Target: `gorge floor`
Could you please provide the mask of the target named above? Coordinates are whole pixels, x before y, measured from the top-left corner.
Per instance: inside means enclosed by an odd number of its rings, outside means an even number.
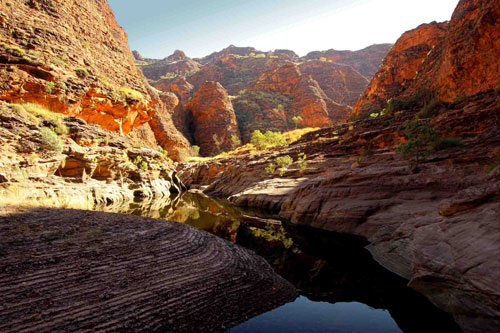
[[[108,207],[111,211],[158,218],[185,223],[213,234],[251,250],[268,261],[277,273],[297,287],[300,297],[292,302],[255,317],[229,330],[231,332],[417,332],[427,331],[460,332],[459,328],[450,316],[433,305],[422,295],[407,287],[407,281],[381,267],[363,247],[367,244],[362,238],[325,231],[305,226],[295,226],[274,219],[264,211],[243,209],[232,205],[225,200],[215,199],[196,192],[185,192],[160,202],[136,202],[125,207]]]

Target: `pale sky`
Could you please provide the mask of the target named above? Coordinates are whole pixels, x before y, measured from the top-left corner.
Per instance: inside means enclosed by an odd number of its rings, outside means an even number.
[[[302,56],[311,51],[337,49],[357,50],[376,43],[394,43],[402,33],[424,23],[449,20],[459,0],[264,0],[108,0],[119,22],[128,34],[131,49],[137,50],[144,56],[154,58],[164,58],[177,49],[184,50],[189,57],[201,57],[222,49],[232,44],[239,46],[252,46],[263,51],[278,49],[290,49]]]

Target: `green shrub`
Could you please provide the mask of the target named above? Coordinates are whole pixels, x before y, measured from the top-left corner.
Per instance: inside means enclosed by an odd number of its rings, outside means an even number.
[[[275,171],[277,166],[273,163],[270,163],[265,169],[266,173],[273,175]]]
[[[295,128],[296,129],[297,129],[299,124],[303,121],[303,118],[300,116],[293,116],[295,117],[291,117],[293,118],[291,119],[294,124]]]
[[[293,162],[293,159],[288,155],[284,155],[286,156],[281,156],[276,158],[276,163],[280,168],[280,173],[279,171],[280,176],[283,176],[288,168]]]
[[[42,147],[46,150],[52,151],[60,153],[63,151],[63,143],[61,139],[55,132],[48,128],[44,128],[46,127],[40,129],[40,133],[42,138]]]
[[[260,130],[255,130],[252,134],[250,142],[259,150],[263,150],[274,147],[279,146],[286,146],[287,144],[286,138],[279,132],[266,131],[264,135]]]
[[[242,143],[239,137],[238,136],[233,134],[232,136],[231,134],[231,139],[232,149],[236,149],[237,147],[241,146]]]
[[[137,156],[134,162],[135,165],[137,166],[141,165],[140,164],[143,160],[142,156],[138,155],[140,156]]]
[[[196,145],[193,145],[191,148],[195,155],[198,156],[200,151],[200,147]]]
[[[164,147],[158,146],[158,151],[166,158],[168,158],[168,151],[164,149],[162,148]]]
[[[149,166],[147,162],[146,161],[142,161],[139,165],[138,167],[143,170],[148,170]]]
[[[308,164],[307,163],[307,155],[304,153],[300,153],[298,156],[297,164],[299,168],[299,172],[302,174],[304,173],[307,168]]]
[[[55,86],[55,83],[53,82],[46,82],[45,89],[45,90],[48,94],[52,93],[53,90]]]

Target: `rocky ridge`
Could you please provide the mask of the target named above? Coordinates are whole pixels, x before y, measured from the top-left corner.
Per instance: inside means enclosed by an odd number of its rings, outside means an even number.
[[[375,44],[357,51],[341,51],[332,49],[325,51],[316,51],[308,53],[304,58],[310,60],[325,59],[329,62],[351,66],[357,71],[363,75],[368,79],[372,78],[377,71],[380,64],[390,50],[393,44]]]
[[[285,131],[295,126],[291,119],[299,115],[303,120],[302,126],[328,126],[345,118],[350,111],[350,107],[364,90],[369,80],[350,65],[337,63],[340,57],[334,60],[321,57],[300,58],[291,50],[276,50],[272,52],[262,52],[253,48],[243,48],[232,45],[227,48],[200,59],[190,59],[181,51],[177,51],[172,55],[156,62],[144,64],[142,60],[137,62],[154,87],[162,91],[175,93],[181,102],[173,115],[175,125],[191,143],[199,145],[190,129],[194,127],[193,118],[185,106],[188,99],[207,81],[219,82],[227,91],[229,95],[241,101],[235,101],[238,125],[244,142],[248,142],[251,132],[256,129]],[[381,63],[385,46],[375,46],[353,54],[350,58],[352,64],[369,62],[375,65],[377,57]],[[283,91],[281,87],[285,85],[296,87],[296,90]],[[263,82],[270,80],[280,81],[264,86]],[[255,98],[255,93],[246,94],[247,90],[256,91],[259,96]]]
[[[30,102],[41,105],[53,111],[70,116],[76,116],[90,123],[97,124],[106,129],[126,135],[138,130],[139,136],[146,137],[145,132],[151,133],[150,122],[154,114],[164,108],[157,91],[151,88],[140,71],[134,64],[134,58],[128,47],[127,35],[119,25],[105,0],[98,0],[83,4],[77,1],[25,1],[17,0],[13,2],[0,2],[0,10],[0,100],[16,103]],[[190,144],[180,135],[169,145],[177,147],[176,154]],[[170,119],[165,119],[170,132],[177,132]],[[152,139],[151,146],[157,147]]]
[[[102,129],[98,126],[89,124],[77,117],[66,117],[53,120],[40,120],[28,112],[22,104],[10,104],[0,101],[0,149],[2,157],[0,161],[0,204],[43,205],[92,209],[98,206],[119,205],[132,201],[137,197],[149,199],[167,197],[172,193],[183,191],[184,187],[176,175],[172,161],[159,151],[144,147],[142,142]],[[56,125],[63,130],[58,135],[53,129]]]

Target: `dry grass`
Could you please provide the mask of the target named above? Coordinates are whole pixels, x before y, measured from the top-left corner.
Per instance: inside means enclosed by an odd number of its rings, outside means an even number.
[[[54,112],[48,109],[41,105],[33,103],[24,103],[22,104],[13,104],[12,106],[14,110],[20,113],[28,114],[32,120],[34,120],[37,125],[39,125],[40,121],[45,120],[49,121],[55,125],[54,131],[58,134],[67,134],[68,131],[63,121],[63,116],[59,113]]]
[[[232,150],[233,151],[224,152],[218,155],[211,157],[192,157],[188,159],[188,162],[206,162],[214,159],[218,159],[232,157],[240,155],[251,154],[257,154],[266,152],[266,150],[258,150],[253,144],[249,143]],[[302,128],[286,132],[282,134],[288,144],[292,144],[294,142],[298,140],[304,135],[311,132],[318,130],[320,128]]]
[[[120,95],[125,99],[128,99],[136,101],[144,101],[145,99],[144,95],[140,92],[133,89],[127,88],[121,88],[119,91]]]

